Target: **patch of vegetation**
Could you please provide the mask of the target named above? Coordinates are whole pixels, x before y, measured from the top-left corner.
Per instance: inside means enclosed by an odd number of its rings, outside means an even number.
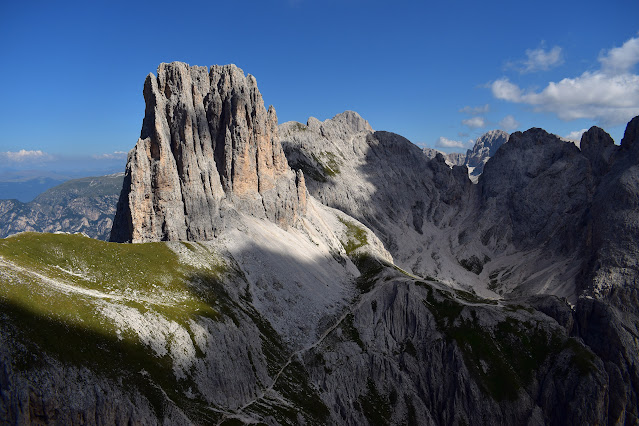
[[[193,244],[185,241],[184,241],[179,242],[188,249],[193,252],[197,251],[196,250]]]
[[[597,369],[596,368],[594,362],[596,358],[594,354],[585,347],[574,338],[568,338],[565,343],[566,348],[573,352],[571,360],[578,370],[580,375],[585,375]]]
[[[486,299],[479,296],[473,293],[461,290],[454,290],[457,297],[461,299],[470,303],[478,303],[496,305],[499,303],[496,300]]]
[[[535,311],[532,307],[528,307],[520,304],[505,304],[503,308],[504,310],[512,312],[516,312],[522,310],[526,311],[527,312],[532,313]]]
[[[306,371],[301,363],[293,360],[286,368],[275,385],[275,389],[279,392],[288,400],[294,403],[295,411],[300,412],[310,424],[325,424],[329,418],[330,413],[328,408],[319,396],[318,391],[310,384],[310,380]]]
[[[62,286],[70,286],[70,291],[43,284],[43,280],[25,273],[19,286],[0,286],[0,296],[24,306],[36,314],[47,315],[99,332],[109,325],[104,323],[104,318],[95,314],[93,305],[85,303],[101,298],[119,300],[122,305],[133,307],[141,312],[154,311],[189,329],[189,321],[198,316],[219,320],[223,317],[218,309],[230,314],[224,302],[229,296],[220,292],[219,278],[227,273],[227,268],[211,254],[209,268],[196,269],[180,263],[177,255],[164,243],[128,244],[108,243],[78,235],[25,233],[0,241],[0,255],[19,266],[54,280]]]
[[[462,352],[467,367],[476,381],[485,392],[497,401],[516,399],[521,388],[530,384],[534,378],[535,372],[540,370],[553,357],[565,350],[569,350],[573,352],[572,362],[582,375],[594,369],[595,356],[576,340],[563,338],[558,332],[550,333],[540,325],[527,321],[523,322],[510,317],[498,323],[492,330],[479,324],[473,307],[468,305],[472,318],[465,318],[460,315],[465,306],[454,300],[450,293],[428,287],[427,298],[424,302],[435,318],[438,329],[451,341],[455,341]]]
[[[373,287],[379,274],[383,271],[386,265],[376,258],[367,253],[362,253],[352,257],[353,262],[360,272],[360,276],[357,278],[356,285],[358,289],[361,293],[368,293]]]
[[[354,322],[354,317],[352,313],[348,313],[340,325],[344,336],[348,341],[352,341],[356,343],[363,351],[365,351],[365,347],[357,329],[354,325],[353,320]]]
[[[48,355],[65,364],[79,367],[85,366],[100,375],[115,382],[122,381],[123,389],[138,390],[148,399],[158,418],[163,418],[167,396],[179,406],[183,407],[198,401],[189,400],[184,396],[189,384],[175,378],[173,371],[171,358],[167,355],[159,357],[140,341],[128,335],[119,340],[114,332],[109,332],[107,327],[101,331],[88,329],[48,315],[37,314],[5,299],[0,299],[0,308],[5,326],[10,327],[16,334],[17,340],[24,344],[23,352],[15,357],[20,362],[13,366],[23,371],[32,370],[40,370],[46,366]],[[198,403],[208,405],[202,398]],[[78,306],[79,312],[84,311]]]
[[[440,329],[445,329],[451,326],[455,320],[460,314],[465,306],[453,299],[452,294],[451,294],[443,290],[434,289],[428,285],[428,290],[427,299],[423,302],[429,309],[435,318],[437,324]]]
[[[390,424],[392,412],[391,402],[388,397],[382,396],[377,389],[372,379],[367,379],[367,392],[359,397],[359,401],[362,412],[370,424],[374,426]]]
[[[278,333],[274,330],[270,323],[264,318],[252,306],[243,309],[245,312],[260,331],[261,348],[267,362],[267,370],[271,378],[275,376],[286,362],[288,352]]]
[[[308,127],[307,126],[303,124],[298,122],[294,122],[293,125],[293,130],[298,131],[308,131]]]
[[[346,254],[350,256],[355,250],[363,246],[368,244],[366,231],[352,222],[338,217],[339,221],[346,227],[346,241],[341,242],[346,252]]]
[[[336,154],[332,152],[328,151],[323,151],[319,154],[319,158],[315,154],[311,154],[316,163],[321,167],[325,176],[333,177],[337,176],[340,172],[340,163]]]
[[[468,271],[478,275],[482,272],[484,264],[491,260],[486,256],[483,261],[479,259],[476,255],[472,255],[469,259],[463,259],[459,260],[459,264]]]
[[[311,179],[317,182],[324,183],[328,182],[328,180],[321,170],[315,166],[306,161],[300,160],[291,160],[289,163],[290,167],[296,170],[302,170],[304,175],[305,179]]]
[[[401,351],[406,353],[412,356],[413,358],[417,359],[417,351],[413,343],[410,339],[407,339],[406,341],[402,343],[401,350]]]

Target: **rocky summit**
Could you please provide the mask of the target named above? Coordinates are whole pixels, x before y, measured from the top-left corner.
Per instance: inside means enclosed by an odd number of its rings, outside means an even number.
[[[194,67],[164,63],[145,81],[146,112],[140,139],[130,154],[110,239],[134,244],[107,243],[80,235],[24,233],[0,240],[0,424],[67,424],[468,425],[525,424],[529,425],[636,424],[639,420],[639,264],[639,116],[631,121],[619,146],[601,129],[593,127],[583,135],[580,148],[538,128],[512,134],[495,149],[504,134],[485,139],[477,152],[484,169],[473,184],[466,165],[455,165],[439,153],[429,159],[422,150],[400,135],[375,129],[355,112],[347,111],[325,121],[277,123],[274,109],[265,110],[254,79],[233,66]]]
[[[156,76],[149,74],[144,84],[145,114],[140,138],[128,158],[124,183],[111,234],[111,241],[121,242],[128,241],[134,242],[178,240],[211,240],[223,225],[225,217],[238,210],[262,217],[285,226],[291,225],[304,210],[305,191],[303,176],[294,174],[289,167],[278,139],[277,118],[274,108],[265,109],[255,78],[233,65],[205,67],[192,67],[182,63],[160,64]]]

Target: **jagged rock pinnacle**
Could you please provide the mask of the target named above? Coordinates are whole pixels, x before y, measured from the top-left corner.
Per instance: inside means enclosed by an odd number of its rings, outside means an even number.
[[[303,187],[303,179],[298,179],[289,167],[278,137],[276,112],[272,107],[266,110],[255,79],[234,65],[200,67],[174,62],[158,66],[157,77],[149,73],[143,86],[146,109],[140,139],[129,155],[124,183],[111,235],[111,241],[207,240],[214,237],[226,210],[233,210],[269,219],[283,226],[292,225],[304,208],[297,195],[306,189],[295,186],[298,180]]]

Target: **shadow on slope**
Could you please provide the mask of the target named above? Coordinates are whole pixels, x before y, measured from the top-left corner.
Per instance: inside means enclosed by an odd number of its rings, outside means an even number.
[[[315,265],[271,248],[268,255],[270,272],[262,277],[264,300],[258,300],[256,276],[239,268],[238,259],[265,259],[266,248],[249,242],[238,251],[222,257],[226,273],[216,276],[203,261],[219,265],[221,248],[212,243],[186,243],[123,245],[97,242],[75,236],[36,236],[69,241],[77,252],[89,252],[91,244],[99,244],[107,259],[110,251],[134,249],[152,253],[172,245],[185,272],[185,296],[201,301],[211,315],[189,308],[172,297],[166,282],[144,280],[144,271],[125,287],[139,290],[120,301],[66,292],[67,303],[46,304],[56,283],[45,280],[33,284],[31,271],[57,270],[55,263],[38,269],[34,259],[46,257],[34,252],[24,255],[30,265],[27,272],[3,263],[2,322],[4,341],[10,341],[13,354],[5,384],[26,377],[37,390],[38,372],[87,367],[100,378],[131,392],[140,391],[148,400],[160,420],[175,405],[197,423],[259,420],[274,424],[343,422],[424,422],[434,418],[439,422],[452,422],[457,412],[489,423],[496,418],[514,420],[528,418],[531,409],[540,410],[547,419],[560,419],[578,412],[587,421],[600,416],[606,388],[600,361],[552,320],[524,306],[500,305],[468,293],[447,290],[443,284],[417,280],[394,267],[362,257],[353,258],[364,275],[351,284],[354,295],[326,318],[295,318],[288,320],[317,322],[317,335],[305,347],[294,349],[275,328],[277,312],[265,308],[269,292],[277,298],[285,287],[292,310],[279,314],[289,318],[306,290],[291,273],[291,264],[302,271]],[[181,347],[185,347],[176,329],[183,328],[194,351],[185,359],[176,359],[171,349],[162,354],[132,324],[118,330],[104,305],[122,305],[120,313],[133,309],[171,330]],[[147,267],[151,277],[174,274],[171,263],[151,262]],[[19,286],[30,286],[30,291],[19,296]],[[186,366],[181,376],[175,369],[179,362]],[[17,295],[31,303],[18,303],[11,295]],[[170,306],[162,308],[161,298],[168,297]],[[557,385],[556,378],[570,378]],[[230,393],[231,399],[225,401],[223,393]]]

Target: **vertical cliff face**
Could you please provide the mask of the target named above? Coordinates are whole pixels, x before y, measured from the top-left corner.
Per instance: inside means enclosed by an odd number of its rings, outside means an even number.
[[[279,141],[276,114],[273,108],[266,109],[254,78],[233,65],[200,67],[175,62],[160,65],[156,75],[147,76],[144,87],[146,107],[140,139],[129,155],[124,183],[111,234],[111,241],[132,242],[171,240],[207,240],[213,238],[224,223],[223,217],[231,210],[259,217],[264,217],[285,227],[292,225],[305,208],[305,189],[302,178],[290,170]]]

